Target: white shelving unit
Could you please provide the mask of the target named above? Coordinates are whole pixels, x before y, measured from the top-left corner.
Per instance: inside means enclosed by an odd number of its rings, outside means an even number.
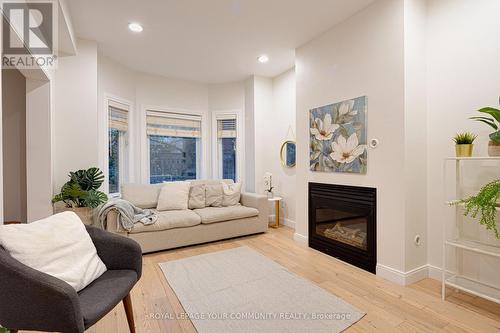
[[[446,286],[454,288],[468,293],[500,304],[500,286],[496,286],[468,277],[461,275],[456,267],[457,272],[448,271],[448,261],[447,250],[451,248],[469,252],[481,256],[486,256],[500,258],[500,246],[485,244],[479,240],[469,239],[463,236],[460,225],[463,221],[463,205],[455,205],[455,222],[453,226],[454,230],[447,230],[447,223],[443,222],[443,259],[442,282],[442,299],[444,300],[446,296]],[[455,196],[458,200],[463,197],[462,184],[463,163],[466,161],[473,163],[479,161],[496,161],[500,162],[500,157],[473,157],[463,158],[451,157],[445,159],[444,164],[445,193],[446,195],[447,164],[455,160],[455,174],[456,178],[455,189]],[[449,237],[449,231],[452,231],[453,237]],[[498,177],[500,177],[500,166],[498,169]],[[448,206],[453,201],[447,201]],[[459,260],[456,256],[454,260]]]

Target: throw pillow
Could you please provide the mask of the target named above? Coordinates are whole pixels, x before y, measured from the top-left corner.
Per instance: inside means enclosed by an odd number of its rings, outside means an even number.
[[[175,210],[184,210],[188,209],[188,205],[190,184],[189,182],[180,181],[178,182],[172,182],[164,183],[161,189],[160,194],[158,198],[157,211]]]
[[[223,201],[222,205],[227,207],[228,206],[234,206],[239,204],[240,200],[241,190],[242,184],[240,183],[233,183],[229,184],[224,182],[222,183],[223,189]]]
[[[12,257],[27,266],[55,277],[66,282],[78,292],[102,275],[106,271],[106,267],[98,255],[95,247],[83,223],[74,212],[66,211],[32,223],[7,225],[0,226],[0,245],[9,252]]]
[[[191,185],[189,195],[188,209],[198,209],[205,208],[206,203],[205,200],[205,187],[204,183],[199,185]]]
[[[206,207],[212,206],[213,207],[220,207],[222,206],[223,198],[223,189],[222,184],[209,184],[211,185],[206,185],[205,189],[206,197]]]

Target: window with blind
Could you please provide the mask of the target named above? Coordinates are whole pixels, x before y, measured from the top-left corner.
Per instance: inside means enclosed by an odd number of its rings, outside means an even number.
[[[146,117],[148,142],[149,146],[149,172],[150,184],[159,183],[167,181],[176,181],[196,179],[200,169],[201,151],[201,116],[175,113],[154,111],[147,111]]]
[[[236,157],[237,135],[236,116],[226,116],[223,118],[217,118],[217,148],[218,168],[219,178],[224,179],[233,179],[235,182],[237,177],[236,170]]]
[[[108,190],[110,194],[119,193],[120,188],[120,184],[126,180],[129,150],[128,143],[128,121],[129,117],[128,106],[110,101],[108,103]]]

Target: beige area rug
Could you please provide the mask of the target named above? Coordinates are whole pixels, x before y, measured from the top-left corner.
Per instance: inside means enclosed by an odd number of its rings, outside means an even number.
[[[337,297],[308,281],[296,275],[285,268],[248,247],[237,248],[161,263],[161,268],[168,282],[173,289],[189,317],[199,333],[268,332],[330,332],[341,332],[362,318],[364,313]]]

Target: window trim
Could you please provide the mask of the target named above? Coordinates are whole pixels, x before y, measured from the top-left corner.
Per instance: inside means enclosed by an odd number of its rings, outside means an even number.
[[[221,164],[219,160],[219,147],[217,132],[217,121],[225,119],[236,119],[236,182],[243,182],[243,147],[242,140],[243,136],[241,120],[241,110],[226,110],[224,111],[212,111],[212,135],[211,139],[212,147],[212,177],[215,179],[220,179],[222,171],[221,168]]]
[[[128,143],[127,147],[128,151],[128,167],[125,174],[120,171],[120,184],[124,182],[134,182],[134,138],[134,114],[133,102],[123,98],[108,93],[104,93],[103,110],[101,117],[101,122],[102,126],[101,131],[102,140],[100,146],[104,148],[101,154],[101,159],[100,168],[103,172],[105,179],[103,185],[103,191],[111,197],[116,197],[120,195],[120,193],[109,193],[109,171],[108,169],[109,165],[109,138],[108,134],[109,126],[109,108],[110,106],[122,109],[126,109],[128,113]],[[120,159],[123,159],[123,154],[120,154]],[[120,141],[124,141],[124,137],[121,137]]]
[[[176,108],[168,108],[149,105],[141,105],[140,122],[140,144],[141,150],[140,154],[141,158],[140,167],[142,184],[150,184],[150,167],[149,142],[147,132],[147,111],[158,112],[171,113],[179,115],[179,117],[186,116],[186,118],[193,117],[199,117],[201,120],[201,143],[199,146],[201,157],[199,157],[199,165],[197,165],[197,179],[206,179],[210,172],[209,168],[210,162],[210,157],[208,148],[209,134],[209,128],[207,122],[207,112]]]

